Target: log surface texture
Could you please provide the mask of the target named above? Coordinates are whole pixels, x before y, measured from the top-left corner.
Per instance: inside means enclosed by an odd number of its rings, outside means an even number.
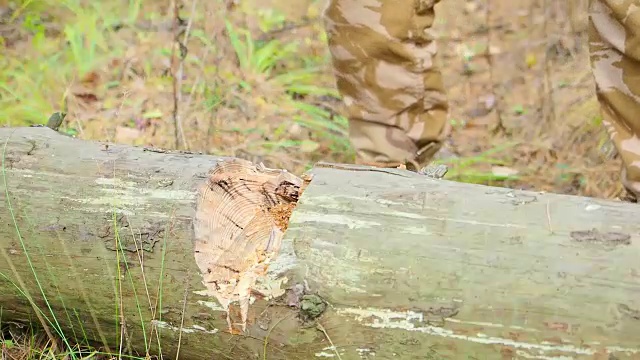
[[[297,202],[284,235],[265,214],[274,207],[291,205],[290,189],[302,187],[293,175],[248,166],[245,162],[204,155],[150,151],[140,148],[72,139],[45,128],[0,129],[3,164],[0,182],[0,300],[2,323],[44,320],[55,335],[58,324],[71,343],[85,341],[115,353],[120,347],[138,354],[162,352],[165,358],[212,359],[640,359],[640,209],[638,205],[572,196],[530,192],[437,180],[400,170],[381,170],[345,165],[320,165],[309,171],[312,179]]]

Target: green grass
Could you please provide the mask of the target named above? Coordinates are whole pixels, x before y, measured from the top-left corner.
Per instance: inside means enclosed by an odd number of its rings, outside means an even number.
[[[88,139],[103,140],[122,141],[116,136],[118,128],[136,129],[136,119],[159,125],[160,131],[152,138],[137,138],[133,143],[139,145],[151,140],[156,146],[172,147],[172,79],[161,65],[171,62],[172,35],[168,32],[138,31],[126,32],[138,23],[151,20],[171,21],[154,11],[150,1],[131,0],[125,8],[113,2],[95,2],[76,0],[23,1],[11,20],[19,29],[31,53],[4,51],[0,53],[0,64],[7,70],[0,73],[0,120],[10,127],[44,123],[52,111],[64,111],[70,114],[62,131]],[[305,36],[278,38],[260,37],[238,24],[238,17],[223,18],[214,37],[205,19],[199,15],[193,17],[188,36],[183,36],[189,50],[184,61],[185,77],[178,85],[182,90],[181,119],[201,118],[196,127],[182,124],[190,133],[183,135],[190,149],[208,151],[220,155],[234,155],[226,152],[240,143],[250,152],[278,160],[270,166],[283,167],[298,173],[307,169],[316,161],[329,159],[340,162],[351,162],[355,157],[348,138],[348,120],[320,105],[328,99],[339,99],[328,67],[328,56],[321,27],[317,22]],[[461,181],[482,182],[504,180],[476,170],[487,158],[480,155],[454,167],[448,176]],[[104,108],[116,111],[109,116],[91,112],[74,94],[77,88],[87,89],[81,81],[92,74],[99,74],[99,81],[91,90]],[[253,15],[259,29],[265,33],[288,26],[287,17],[275,10],[256,9]],[[136,72],[144,82],[144,93],[130,95],[129,88],[140,85],[140,80],[123,78],[123,70],[113,68],[108,64],[126,62],[128,52],[138,59]],[[237,132],[233,141],[227,135],[232,128],[254,129],[254,133]],[[301,138],[290,138],[291,128],[300,126],[304,134]],[[320,4],[315,2],[308,12],[317,18]],[[181,16],[187,21],[191,15],[186,5]],[[58,33],[50,32],[53,23]],[[116,25],[126,30],[116,31]]]
[[[519,142],[509,142],[492,148],[483,152],[476,156],[465,157],[449,160],[437,160],[432,163],[437,164],[444,164],[449,165],[450,169],[445,176],[445,179],[469,183],[495,185],[505,181],[520,179],[517,175],[508,175],[496,174],[491,171],[482,171],[477,169],[493,165],[502,166],[508,166],[510,162],[498,156],[497,155],[516,146]]]
[[[46,315],[44,311],[40,311],[39,318],[43,326],[48,330],[50,325],[64,343],[64,345],[69,349],[73,348],[67,340],[53,310],[44,290],[40,279],[34,268],[32,261],[26,246],[20,229],[17,222],[10,196],[6,173],[6,164],[5,166],[6,152],[9,139],[8,137],[3,146],[1,167],[4,186],[5,191],[6,205],[11,217],[11,219],[16,231],[16,235],[26,257],[26,260],[31,270],[39,291],[44,300],[48,311],[51,316],[52,320]],[[1,274],[3,278],[7,279],[9,281],[20,290],[21,294],[26,297],[35,309],[39,309],[30,296],[27,291],[24,291],[8,278],[6,274]],[[43,319],[46,319],[49,324],[45,323]]]
[[[124,337],[119,339],[118,352],[102,352],[88,346],[88,337],[75,309],[73,313],[78,322],[80,328],[77,333],[71,318],[71,309],[68,309],[60,292],[61,284],[53,273],[45,255],[41,250],[39,265],[42,268],[42,260],[48,271],[43,274],[36,271],[30,249],[26,244],[24,235],[25,231],[19,226],[17,214],[15,213],[6,166],[7,148],[11,137],[7,137],[2,147],[0,167],[6,207],[10,215],[14,229],[34,281],[38,295],[33,296],[25,284],[27,279],[21,278],[12,261],[17,259],[5,258],[12,269],[12,275],[0,271],[0,278],[16,290],[17,294],[29,302],[37,317],[37,322],[31,324],[44,330],[46,342],[39,341],[44,334],[18,337],[21,343],[17,344],[15,339],[2,339],[2,348],[9,350],[22,347],[21,351],[27,359],[37,358],[42,359],[70,359],[115,358],[149,359],[150,346],[139,296],[124,253],[115,212],[113,213],[114,239],[117,248],[114,266],[118,275],[113,277],[116,291],[114,298],[116,333],[122,333],[124,324],[118,324],[123,310],[120,306],[123,295],[123,289],[121,269],[121,261],[128,275],[142,329],[146,352],[144,357],[133,356],[123,352]],[[162,315],[162,288],[167,238],[165,236],[162,253],[161,271],[159,282],[160,289],[157,297],[160,303],[155,314]],[[58,317],[60,312],[54,310],[53,305],[57,298],[69,324],[64,326]],[[35,225],[28,213],[24,212],[21,217],[28,224]],[[57,296],[52,296],[46,291],[43,283],[47,284],[49,289],[53,288]],[[35,302],[34,297],[44,300],[45,308],[41,307]],[[66,244],[60,238],[59,243],[68,255]],[[161,352],[160,336],[157,335],[158,347]],[[134,229],[130,227],[131,235],[135,239]],[[151,303],[150,295],[147,290],[147,299]],[[0,329],[2,329],[2,319],[0,315]],[[168,228],[164,234],[169,233]],[[116,202],[114,208],[118,207]],[[145,290],[147,285],[145,280]]]
[[[4,69],[0,74],[0,117],[7,125],[14,126],[40,124],[46,120],[46,114],[63,107],[67,88],[74,80],[84,76],[106,59],[105,55],[114,50],[108,47],[106,34],[109,23],[115,21],[116,17],[103,16],[110,13],[100,6],[100,2],[94,2],[90,8],[76,0],[43,0],[39,1],[23,1],[19,11],[15,12],[9,22],[26,36],[30,54],[22,53],[22,56],[16,56],[9,51],[0,51],[0,65]],[[45,15],[49,12],[53,14],[62,14],[65,22],[53,21],[60,33],[57,37],[48,36]]]

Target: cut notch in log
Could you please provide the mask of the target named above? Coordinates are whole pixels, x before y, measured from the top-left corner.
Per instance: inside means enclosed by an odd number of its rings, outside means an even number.
[[[196,262],[201,271],[208,295],[214,296],[227,312],[227,321],[230,332],[234,332],[229,315],[229,304],[237,301],[240,305],[242,331],[246,330],[247,315],[251,293],[257,278],[265,275],[269,263],[278,254],[284,233],[292,211],[299,197],[303,180],[284,170],[269,169],[262,164],[256,165],[240,158],[220,162],[209,172],[207,180],[198,190],[198,195],[194,225],[195,249]]]
[[[0,271],[21,286],[48,317],[55,315],[66,337],[77,344],[86,340],[102,349],[118,351],[120,344],[138,354],[162,354],[163,358],[284,359],[341,358],[345,360],[436,358],[514,359],[639,359],[637,335],[640,331],[639,308],[640,206],[625,203],[433,180],[411,172],[317,166],[311,172],[315,178],[296,204],[277,256],[254,287],[244,333],[235,324],[234,334],[228,334],[225,310],[207,293],[194,257],[194,224],[199,188],[209,177],[208,170],[228,160],[213,156],[166,151],[158,152],[117,144],[104,145],[58,135],[47,128],[0,129],[0,144],[5,144],[6,182],[0,180],[0,191],[12,204],[17,221],[0,221]],[[2,323],[23,321],[33,316],[31,304],[7,281],[1,281]],[[115,233],[132,246],[118,252]],[[0,205],[0,220],[12,219],[7,208]],[[45,286],[41,294],[33,279],[36,272]],[[233,320],[241,318],[235,303],[230,307]],[[20,227],[25,246],[21,247],[15,227]],[[310,318],[327,332],[303,322]],[[147,245],[142,250],[140,235],[146,233]],[[52,305],[50,314],[45,306],[44,294]],[[31,256],[33,269],[25,261],[26,252]],[[125,259],[128,267],[118,270]]]

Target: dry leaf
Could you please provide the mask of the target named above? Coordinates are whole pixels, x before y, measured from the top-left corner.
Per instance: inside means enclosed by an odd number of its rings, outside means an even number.
[[[499,166],[493,166],[492,169],[492,174],[496,176],[502,177],[506,177],[513,176],[518,174],[518,170],[509,167]]]
[[[314,141],[310,140],[303,140],[300,145],[300,149],[302,152],[309,153],[316,151],[319,148],[320,144]]]

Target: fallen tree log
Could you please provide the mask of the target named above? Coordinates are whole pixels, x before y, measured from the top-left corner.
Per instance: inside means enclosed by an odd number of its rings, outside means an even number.
[[[84,141],[63,136],[45,128],[0,129],[2,156],[0,227],[0,300],[2,323],[30,320],[42,323],[54,337],[63,334],[67,342],[97,345],[110,352],[161,353],[168,358],[301,359],[331,357],[338,359],[613,359],[640,358],[640,226],[638,205],[579,197],[537,193],[435,180],[403,170],[320,164],[309,173],[310,183],[282,171],[270,170],[240,160]]]

